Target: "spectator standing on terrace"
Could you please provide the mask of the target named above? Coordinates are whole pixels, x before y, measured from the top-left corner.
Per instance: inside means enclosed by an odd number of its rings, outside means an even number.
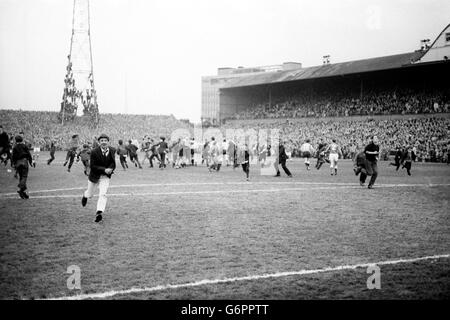
[[[369,182],[368,189],[372,189],[378,175],[378,170],[377,163],[379,155],[379,151],[378,138],[377,136],[373,136],[370,144],[366,146],[364,151],[366,155],[366,167],[367,175],[371,176],[371,178]]]

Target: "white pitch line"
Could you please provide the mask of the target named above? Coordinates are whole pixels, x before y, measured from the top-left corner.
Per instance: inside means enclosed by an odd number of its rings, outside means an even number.
[[[303,182],[299,181],[273,182],[258,181],[256,182],[210,182],[188,183],[170,183],[148,184],[139,184],[117,185],[110,185],[109,188],[130,188],[149,187],[192,186],[217,185],[223,186],[226,185],[261,185],[259,184],[268,185],[321,185],[344,186],[355,186],[355,183],[322,182]],[[378,187],[427,187],[446,186],[450,186],[450,184],[377,184]],[[46,193],[66,191],[85,190],[86,186],[81,187],[65,188],[57,189],[53,189],[29,191],[28,194]],[[18,194],[14,192],[15,193],[0,193],[0,197],[16,196]]]
[[[216,182],[182,183],[163,183],[141,184],[112,185],[109,186],[109,189],[114,188],[145,187],[184,186],[192,186],[215,185],[245,185],[262,184],[266,185],[269,183],[262,181],[256,182]],[[284,182],[270,182],[270,184],[284,184],[291,185],[289,184],[312,185],[356,185],[353,183],[344,183],[322,182],[305,182],[288,181]],[[81,187],[65,188],[57,189],[37,190],[28,192],[29,194],[40,193],[47,193],[63,191],[83,190],[86,189],[86,185]],[[5,196],[16,195],[16,193],[0,193],[0,197]]]
[[[205,279],[200,281],[187,283],[159,285],[154,287],[134,288],[123,290],[114,290],[101,293],[84,294],[45,299],[43,300],[78,300],[102,298],[108,298],[116,295],[131,294],[147,292],[156,292],[171,289],[175,289],[225,283],[229,283],[243,281],[248,281],[272,278],[278,278],[292,276],[297,276],[345,270],[353,270],[359,268],[366,268],[375,265],[392,265],[404,263],[410,263],[427,260],[434,260],[446,258],[450,258],[450,254],[428,256],[416,258],[391,260],[368,263],[364,263],[352,265],[343,265],[335,267],[329,267],[321,269],[306,270],[283,272],[268,274],[257,275],[218,279]]]
[[[348,186],[331,186],[313,187],[313,186],[298,188],[283,188],[277,189],[273,188],[267,189],[251,189],[229,190],[214,190],[192,191],[157,192],[153,192],[137,193],[133,192],[121,193],[108,193],[107,196],[111,197],[134,196],[159,196],[182,195],[205,194],[218,194],[241,193],[252,193],[275,192],[298,191],[323,190],[363,189],[361,186],[352,184]],[[410,187],[423,187],[446,186],[450,186],[450,184],[443,184],[437,185],[423,184],[419,185],[413,184],[396,184],[390,185],[378,185],[376,189],[387,188]],[[77,194],[75,195],[53,195],[33,196],[32,199],[66,198],[77,198],[81,196]],[[4,199],[14,199],[17,195],[13,193],[7,197],[1,197]]]

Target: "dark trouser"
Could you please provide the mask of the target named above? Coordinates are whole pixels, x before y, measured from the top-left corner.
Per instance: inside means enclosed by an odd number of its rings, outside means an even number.
[[[193,167],[194,163],[194,151],[195,150],[191,149],[191,164]]]
[[[405,161],[404,166],[407,170],[408,175],[411,175],[410,169],[411,171],[412,162],[410,161]]]
[[[395,163],[390,163],[390,165],[395,166],[397,171],[398,171],[399,168],[401,164],[400,161],[400,159],[395,159],[395,161],[394,159]]]
[[[48,164],[49,166],[51,162],[55,159],[54,154],[56,152],[50,152],[50,160],[49,158],[47,162]]]
[[[160,159],[161,163],[160,161],[160,166],[159,166],[160,168],[165,167],[166,167],[165,160],[165,153],[160,153],[159,155]]]
[[[371,178],[369,182],[369,186],[373,186],[377,178],[378,174],[378,172],[377,161],[366,161],[366,167],[367,175],[371,176]]]
[[[324,159],[319,157],[317,160],[315,167],[319,170],[321,167],[325,162],[325,160]]]
[[[136,164],[137,164],[139,168],[142,168],[138,158],[138,155],[136,154],[131,155],[130,153],[130,160]]]
[[[249,178],[249,163],[247,162],[248,163],[243,163],[242,166],[243,170],[246,174],[246,177]]]
[[[362,184],[364,184],[366,180],[367,176],[367,172],[365,168],[363,167],[358,167],[358,169],[360,173],[360,177],[359,179]]]
[[[159,156],[157,155],[159,154],[153,153],[152,154],[149,159],[150,165],[150,167],[153,167],[153,159],[155,158],[159,161],[161,162],[161,160]]]
[[[286,166],[286,160],[284,159],[282,160],[279,161],[279,162],[281,165],[285,173],[289,176],[291,176],[292,175],[288,168]],[[278,176],[280,172],[278,170],[277,174]]]
[[[28,162],[26,159],[22,159],[17,161],[16,166],[17,173],[19,174],[19,182],[18,186],[21,191],[25,191],[27,188],[26,182],[27,182],[28,173],[29,167]]]
[[[124,170],[125,168],[126,170],[127,164],[126,159],[124,155],[119,155],[119,159],[121,164]]]
[[[82,162],[84,166],[85,170],[84,171],[86,175],[89,175],[90,171],[90,167],[89,160],[82,160]]]
[[[71,150],[69,150],[66,155],[66,162],[69,161],[68,169],[70,169],[72,167],[75,157],[76,153]]]

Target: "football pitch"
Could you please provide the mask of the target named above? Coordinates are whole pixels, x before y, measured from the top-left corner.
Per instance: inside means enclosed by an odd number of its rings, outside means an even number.
[[[379,162],[379,176],[373,190],[360,186],[350,161],[340,161],[338,176],[331,176],[327,163],[319,170],[306,170],[302,160],[295,159],[286,163],[294,176],[291,180],[281,170],[281,177],[261,175],[255,164],[250,169],[250,181],[246,181],[242,169],[223,166],[219,172],[210,173],[205,166],[161,170],[157,168],[149,169],[147,161],[142,170],[130,165],[129,170],[123,172],[118,160],[108,193],[108,203],[102,222],[94,224],[97,196],[90,199],[86,207],[81,207],[81,196],[88,183],[81,162],[74,165],[70,174],[62,164],[65,154],[59,151],[53,164],[47,165],[48,152],[42,152],[36,168],[30,168],[28,183],[30,199],[22,201],[16,192],[17,181],[4,165],[0,166],[0,234],[1,248],[0,299],[51,299],[55,298],[110,299],[444,299],[450,298],[450,165],[413,162],[412,177],[385,162]],[[368,289],[368,267],[375,264],[379,267],[381,289]],[[79,270],[81,288],[70,288],[69,267]]]

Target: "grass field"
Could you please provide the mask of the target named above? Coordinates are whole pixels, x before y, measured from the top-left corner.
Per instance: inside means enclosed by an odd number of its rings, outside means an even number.
[[[51,166],[44,164],[49,153],[43,152],[36,169],[31,168],[28,183],[30,200],[21,200],[16,192],[17,180],[4,167],[0,166],[0,234],[1,250],[0,299],[58,298],[85,294],[81,298],[140,299],[430,299],[450,299],[450,166],[443,164],[414,163],[411,178],[403,171],[397,172],[385,162],[379,163],[380,175],[373,190],[360,187],[349,160],[340,162],[339,176],[331,176],[328,167],[307,172],[300,159],[287,162],[294,178],[259,175],[255,166],[251,166],[251,181],[247,183],[241,168],[223,167],[220,172],[209,173],[203,166],[180,169],[149,169],[146,164],[143,170],[132,167],[125,173],[118,167],[112,178],[104,220],[98,224],[94,223],[97,197],[92,198],[84,209],[80,204],[81,195],[87,183],[81,163],[75,164],[70,174],[62,165],[64,153],[57,153],[57,158]],[[394,263],[381,263],[381,289],[367,290],[367,267],[354,265],[400,260]],[[67,285],[67,267],[75,264],[81,269],[81,290],[68,290]]]

